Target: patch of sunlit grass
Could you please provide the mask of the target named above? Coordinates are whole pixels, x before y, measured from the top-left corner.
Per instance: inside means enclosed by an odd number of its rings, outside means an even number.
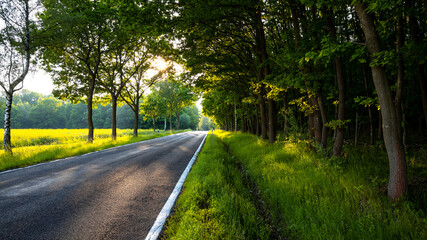
[[[387,158],[383,151],[378,151],[378,147],[368,147],[362,150],[358,149],[346,149],[346,157],[341,158],[327,157],[309,150],[305,142],[292,139],[288,141],[269,144],[253,135],[247,134],[215,131],[216,135],[220,137],[228,146],[231,153],[239,159],[250,176],[258,185],[264,201],[268,203],[273,217],[280,224],[284,232],[290,231],[292,235],[300,239],[425,239],[427,235],[427,221],[423,212],[414,208],[412,203],[408,201],[393,204],[389,202],[383,190],[388,174]]]
[[[183,191],[178,199],[173,216],[168,221],[165,227],[163,239],[270,239],[269,234],[269,230],[263,223],[251,198],[249,190],[245,188],[241,174],[235,164],[235,160],[229,156],[220,140],[215,135],[209,135],[203,148],[196,162],[188,176],[184,185]]]

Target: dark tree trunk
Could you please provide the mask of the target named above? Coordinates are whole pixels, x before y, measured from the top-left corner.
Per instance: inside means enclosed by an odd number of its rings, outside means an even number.
[[[289,136],[289,131],[288,114],[287,98],[287,94],[285,91],[283,99],[284,101],[283,107],[284,107],[283,111],[284,119],[284,132],[285,138]]]
[[[374,124],[373,119],[372,108],[370,105],[368,108],[369,123],[370,131],[370,144],[371,146],[374,142]],[[365,89],[365,93],[367,97],[371,97],[370,96],[368,85],[368,64],[366,63],[367,64],[363,64],[364,82]],[[381,129],[381,126],[380,127]]]
[[[262,86],[261,87],[263,89],[259,90],[261,91],[258,95],[258,99],[259,103],[261,120],[261,133],[262,139],[268,139],[267,132],[267,122],[265,110],[264,90]]]
[[[402,98],[403,92],[404,70],[404,65],[403,56],[401,52],[401,48],[403,47],[404,38],[403,27],[403,18],[401,15],[398,19],[397,24],[396,48],[396,53],[398,54],[398,58],[397,69],[398,67],[397,77],[396,92],[394,101],[396,112],[397,117],[399,124],[398,129],[399,135],[402,139],[403,141],[402,123],[403,119],[402,112]]]
[[[310,96],[309,99],[313,112],[311,113],[312,117],[312,128],[316,142],[321,143],[322,141],[322,128],[320,124],[320,118],[319,114],[317,98],[314,96]]]
[[[337,120],[341,121],[345,121],[345,86],[344,71],[344,67],[340,57],[335,57],[334,62],[335,70],[339,96],[338,109]],[[341,155],[341,151],[344,140],[344,130],[341,126],[336,129],[336,133],[335,140],[333,150],[333,155],[337,156]],[[332,39],[332,41],[337,42],[336,34],[336,30],[332,11],[328,9],[324,9],[323,11],[326,12],[327,22],[327,28],[330,35]]]
[[[153,120],[153,132],[155,132],[156,126],[156,119],[155,118],[151,119]]]
[[[421,95],[422,105],[424,115],[424,119],[427,127],[427,86],[426,79],[424,73],[424,65],[418,62],[416,63],[417,69],[417,77]],[[420,29],[417,18],[417,17],[413,14],[409,16],[409,26],[411,38],[414,40],[417,45],[421,45],[423,41],[423,40],[422,36],[424,36],[421,32],[420,34]],[[409,0],[405,2],[408,6],[408,8],[412,7],[413,2]]]
[[[276,139],[276,127],[277,119],[276,104],[274,100],[272,99],[268,99],[268,107],[269,119],[268,117],[269,125],[269,141],[270,143],[274,143]]]
[[[139,118],[139,114],[136,110],[134,113],[134,124],[133,135],[134,137],[138,137]]]
[[[169,116],[170,124],[170,131],[172,131],[172,117],[171,112]]]
[[[326,150],[327,144],[327,126],[326,128],[327,119],[325,110],[321,93],[319,92],[317,95],[317,100],[319,108],[322,121],[322,126],[321,139],[321,143],[323,150]]]
[[[255,125],[256,129],[255,130],[255,134],[259,137],[261,133],[260,132],[260,128],[259,117],[260,119],[259,114],[257,109],[255,119]],[[261,103],[260,104],[261,106]]]
[[[180,130],[180,122],[179,115],[179,111],[177,111],[176,116],[176,129],[179,130]]]
[[[345,94],[346,88],[345,90],[344,68],[342,62],[340,58],[336,58],[334,61],[336,72],[337,83],[339,92],[338,113],[338,120],[341,121],[345,121]],[[336,131],[336,136],[333,149],[333,155],[337,156],[341,155],[341,152],[344,141],[344,129],[341,124],[340,126],[342,127],[338,127]]]
[[[87,139],[89,143],[92,143],[94,138],[94,133],[93,114],[93,99],[94,87],[94,83],[91,83],[91,86],[89,90],[88,97],[87,107],[88,115],[88,139]]]
[[[383,131],[384,141],[389,160],[390,176],[388,186],[388,195],[391,200],[396,200],[404,196],[407,190],[407,175],[405,154],[399,133],[399,124],[392,98],[390,88],[388,84],[384,68],[380,66],[372,66],[371,69],[374,83],[378,96],[380,102],[383,125]],[[368,13],[364,4],[360,3],[355,3],[355,9],[366,39],[366,45],[371,57],[371,61],[375,59],[375,54],[381,52],[380,40],[374,24],[374,17]]]
[[[13,99],[13,90],[10,94],[10,92],[6,92],[6,103],[5,110],[4,129],[4,149],[6,153],[12,154],[11,139],[11,115]]]
[[[112,97],[112,139],[115,140],[117,139],[117,97],[113,96]]]

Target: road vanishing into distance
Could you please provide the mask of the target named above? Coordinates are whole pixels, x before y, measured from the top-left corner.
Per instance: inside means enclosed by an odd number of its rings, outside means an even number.
[[[160,211],[174,188],[176,183],[203,139],[207,132],[186,132],[114,148],[26,168],[0,173],[0,239],[141,239],[145,238]]]

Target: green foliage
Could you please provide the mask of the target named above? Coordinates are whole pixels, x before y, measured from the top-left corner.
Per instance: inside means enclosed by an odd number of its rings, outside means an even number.
[[[380,110],[379,100],[378,97],[370,98],[372,97],[361,96],[357,96],[359,97],[354,98],[355,103],[357,103],[365,107],[371,107],[373,105],[377,106],[377,109]]]
[[[336,129],[340,128],[343,129],[348,127],[348,124],[352,121],[349,119],[344,121],[340,120],[332,120],[326,123],[325,125],[330,128],[332,129]]]

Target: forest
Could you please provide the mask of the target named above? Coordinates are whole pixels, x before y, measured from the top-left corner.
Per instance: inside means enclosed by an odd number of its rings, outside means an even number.
[[[385,193],[391,202],[398,202],[412,193],[407,189],[426,189],[426,164],[427,132],[427,82],[425,78],[427,54],[427,8],[424,0],[356,0],[352,1],[330,0],[151,0],[112,1],[68,0],[13,0],[1,2],[0,17],[3,22],[0,41],[2,66],[0,85],[4,91],[1,105],[4,112],[4,149],[11,152],[10,127],[43,127],[84,127],[88,128],[88,141],[93,142],[95,127],[111,127],[114,140],[117,127],[133,127],[135,136],[139,127],[161,129],[169,123],[168,129],[195,128],[199,114],[193,105],[199,96],[203,97],[203,114],[213,119],[217,128],[227,131],[249,133],[264,144],[265,151],[286,141],[306,142],[309,151],[341,163],[349,163],[349,159],[363,153],[367,148],[380,149],[387,160],[387,170],[378,171],[380,176],[386,172]],[[42,67],[53,76],[55,87],[52,96],[34,96],[29,92],[18,94],[31,65]],[[148,78],[146,74],[156,56],[183,67],[182,72],[172,64]],[[220,132],[220,139],[227,142],[236,137]],[[50,122],[36,120],[55,111]],[[373,166],[381,161],[382,157],[372,157]],[[419,168],[408,170],[410,161]],[[418,198],[425,199],[425,190]],[[247,156],[237,150],[231,149],[242,156]]]
[[[62,101],[52,96],[46,96],[24,89],[15,95],[12,109],[11,120],[14,129],[80,129],[87,128],[87,113],[85,104],[81,103],[77,104]],[[209,126],[199,126],[201,115],[199,109],[194,105],[183,108],[180,114],[180,129],[199,129],[199,127],[208,130]],[[98,104],[94,110],[93,119],[95,128],[100,129],[106,129],[111,128],[111,104]],[[134,116],[132,110],[125,103],[117,108],[117,128],[122,129],[132,129],[134,125]],[[170,117],[165,115],[156,119],[156,125],[155,129],[170,130]],[[143,129],[148,129],[153,128],[152,118],[140,112],[139,117],[139,127]],[[4,115],[5,98],[0,96],[0,114]],[[176,117],[172,115],[172,123],[173,129],[176,129]],[[0,119],[0,124],[4,125],[4,119]],[[165,118],[167,123],[165,126]]]

